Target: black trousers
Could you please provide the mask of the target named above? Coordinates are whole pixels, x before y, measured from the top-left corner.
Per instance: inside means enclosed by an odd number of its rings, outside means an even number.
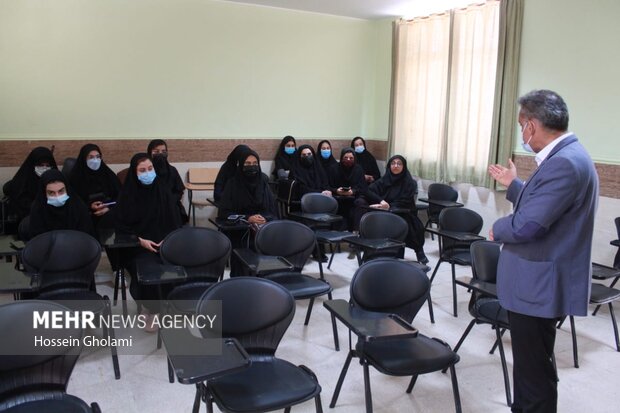
[[[510,332],[512,341],[514,397],[512,412],[535,413],[555,413],[557,409],[557,375],[552,362],[556,332],[557,318],[550,319],[530,316],[509,311]]]

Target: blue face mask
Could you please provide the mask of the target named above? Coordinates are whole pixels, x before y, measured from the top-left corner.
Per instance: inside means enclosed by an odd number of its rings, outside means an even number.
[[[284,150],[285,153],[289,155],[291,155],[295,153],[296,149],[295,147],[285,147]]]
[[[47,204],[48,204],[55,207],[60,207],[64,206],[66,202],[69,198],[69,195],[65,193],[65,194],[61,195],[57,197],[48,197],[47,200]]]
[[[96,171],[100,168],[101,164],[101,159],[99,158],[92,158],[86,160],[87,167],[94,171]]]
[[[321,154],[322,158],[327,159],[331,156],[331,149],[321,149]]]
[[[356,146],[358,147],[354,147],[356,148],[354,149],[356,153],[363,153],[365,149],[365,147],[363,146]]]
[[[155,170],[152,170],[147,172],[143,173],[137,175],[138,179],[142,184],[147,185],[151,185],[155,179],[156,178],[156,174]]]

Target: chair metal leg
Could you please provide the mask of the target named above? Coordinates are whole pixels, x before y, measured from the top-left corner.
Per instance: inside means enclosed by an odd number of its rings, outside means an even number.
[[[291,407],[289,406],[285,408],[284,413],[290,413],[291,409]]]
[[[575,326],[574,322],[574,318],[571,314],[569,317],[571,328],[572,338],[573,348],[574,366],[575,368],[579,368],[578,359],[578,355],[577,340]]]
[[[367,362],[364,362],[363,365],[364,379],[365,399],[366,409],[366,413],[372,413],[373,411],[372,404],[372,400],[370,384],[369,369]]]
[[[110,345],[111,352],[115,379],[118,380],[121,376],[116,345]],[[111,342],[115,342],[115,336],[114,329],[111,327],[108,329],[104,324],[103,329],[103,335]],[[104,296],[105,313],[109,320],[111,318],[111,305],[108,297]]]
[[[489,353],[490,354],[494,354],[494,352],[497,347],[499,343],[496,339]],[[504,333],[505,333],[506,329],[500,329],[500,336],[503,337]]]
[[[495,326],[497,341],[500,354],[500,358],[502,366],[505,387],[507,406],[510,407],[512,403],[511,400],[511,393],[510,384],[507,366],[502,340],[501,334],[499,326]]]
[[[324,275],[322,263],[322,256],[323,254],[319,245],[320,244],[315,242],[316,248],[315,248],[318,265],[319,265],[320,279],[324,279]]]
[[[306,326],[308,325],[311,314],[313,308],[314,300],[315,300],[314,297],[312,298],[310,298],[307,313],[306,311],[306,315],[304,325]]]
[[[335,407],[342,385],[350,364],[353,357],[355,355],[353,350],[350,350],[348,354],[344,365],[342,369],[336,386],[329,406],[331,408]]]
[[[412,391],[417,380],[418,376],[419,375],[413,375],[411,379],[409,384],[406,390],[406,393],[410,394]]]
[[[620,343],[618,329],[616,319],[614,313],[613,307],[611,302],[609,303],[608,303],[611,316],[612,320],[612,325],[613,325],[617,351],[620,352]]]
[[[167,364],[169,380],[170,383],[174,383],[175,381],[174,370],[169,358],[167,358]]]
[[[454,397],[455,403],[456,412],[458,413],[462,413],[462,409],[461,404],[457,378],[454,363],[450,368],[451,378]]]
[[[334,248],[332,243],[329,243],[330,247],[331,253],[330,259],[328,263],[327,268],[330,269],[335,255],[336,251]]]
[[[430,290],[429,291],[429,295],[427,301],[428,303],[429,315],[431,323],[433,324],[435,323],[433,306],[431,297]]]
[[[431,286],[435,277],[437,272],[440,265],[440,264],[444,261],[440,258],[436,265],[434,270],[431,276],[430,281]]]
[[[192,413],[199,413],[200,407],[200,403],[202,399],[202,383],[196,383],[196,388],[195,397],[192,410]]]
[[[323,411],[321,399],[320,394],[317,394],[316,398],[315,396],[315,403],[316,413],[323,413]]]
[[[453,311],[454,317],[457,317],[457,293],[456,289],[455,272],[455,264],[451,262],[452,280],[453,300]]]
[[[476,319],[472,319],[470,323],[468,325],[466,329],[456,345],[453,350],[456,353],[476,323]]]
[[[338,351],[340,350],[339,345],[339,337],[336,322],[335,316],[332,313],[331,317],[332,323],[332,327],[334,340],[335,350]]]

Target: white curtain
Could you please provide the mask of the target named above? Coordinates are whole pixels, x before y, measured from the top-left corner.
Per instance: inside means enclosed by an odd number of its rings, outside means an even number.
[[[398,153],[408,158],[410,171],[423,178],[446,182],[467,182],[481,186],[485,180],[491,138],[498,48],[499,10],[499,1],[489,1],[481,5],[476,5],[442,14],[395,23],[394,38],[394,71],[392,97],[390,149],[392,154]]]

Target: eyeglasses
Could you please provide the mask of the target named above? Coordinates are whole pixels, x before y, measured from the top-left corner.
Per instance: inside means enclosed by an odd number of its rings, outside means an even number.
[[[394,161],[396,162],[391,162],[390,165],[393,166],[403,166],[403,163],[399,161]]]

